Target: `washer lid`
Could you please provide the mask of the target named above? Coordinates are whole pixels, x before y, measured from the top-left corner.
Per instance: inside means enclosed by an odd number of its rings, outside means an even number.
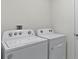
[[[9,48],[10,49],[11,48],[15,48],[20,47],[26,45],[26,46],[32,44],[34,44],[40,42],[48,40],[46,39],[41,38],[34,36],[26,38],[15,39],[13,39],[6,41],[5,42],[5,43],[8,49]]]
[[[37,35],[44,38],[51,39],[55,38],[64,37],[66,35],[55,33],[51,33],[53,34],[45,34]]]

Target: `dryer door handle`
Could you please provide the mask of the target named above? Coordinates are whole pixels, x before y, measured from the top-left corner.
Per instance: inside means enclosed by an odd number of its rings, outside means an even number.
[[[64,42],[57,45],[55,45],[55,46],[51,48],[51,50],[61,47],[64,43]]]

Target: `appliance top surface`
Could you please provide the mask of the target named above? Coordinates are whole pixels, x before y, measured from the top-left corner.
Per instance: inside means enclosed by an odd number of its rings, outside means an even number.
[[[43,37],[48,39],[52,39],[62,37],[66,36],[64,34],[52,33],[50,34],[42,34],[37,36]]]

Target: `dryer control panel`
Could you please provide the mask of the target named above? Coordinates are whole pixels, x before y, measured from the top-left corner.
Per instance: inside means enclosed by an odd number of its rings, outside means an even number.
[[[38,35],[47,34],[54,33],[54,30],[50,28],[46,29],[38,29],[37,32]]]

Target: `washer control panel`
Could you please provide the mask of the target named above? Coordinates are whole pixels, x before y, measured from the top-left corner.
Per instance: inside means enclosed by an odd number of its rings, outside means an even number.
[[[8,40],[15,39],[19,38],[24,37],[35,35],[34,31],[30,29],[26,30],[13,30],[4,32],[3,35],[2,40],[5,40],[3,41]]]

